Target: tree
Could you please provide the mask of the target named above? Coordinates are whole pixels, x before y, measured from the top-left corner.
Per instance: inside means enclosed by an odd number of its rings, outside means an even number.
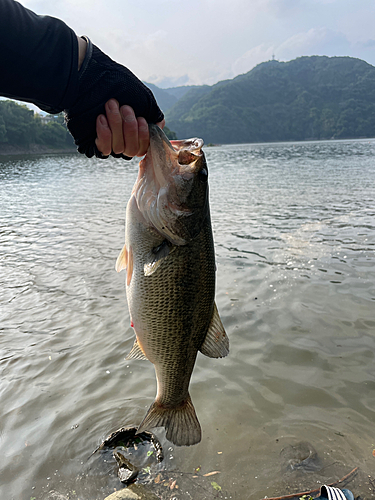
[[[65,148],[74,146],[73,140],[65,125],[64,118],[62,112],[46,124],[43,124],[39,115],[35,113],[24,105],[20,105],[10,100],[0,101],[0,143],[6,143],[15,147],[20,146],[26,147],[32,144],[42,144],[54,148]]]

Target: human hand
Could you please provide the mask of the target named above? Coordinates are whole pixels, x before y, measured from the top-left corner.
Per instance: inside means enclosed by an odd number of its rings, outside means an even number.
[[[145,123],[163,123],[164,116],[157,104],[152,92],[132,73],[128,69],[112,60],[86,39],[87,43],[86,55],[79,72],[78,96],[75,102],[69,109],[65,110],[67,127],[73,136],[78,147],[78,151],[89,157],[96,156],[100,158],[105,158],[109,154],[126,158],[122,152],[132,153],[140,154],[148,143],[148,128],[145,132]],[[116,111],[110,111],[110,104],[114,99],[117,106],[124,110],[122,115]],[[108,143],[116,148],[109,151]],[[122,134],[120,125],[119,116],[121,116]],[[109,129],[112,134],[109,140]],[[134,111],[129,113],[129,107]],[[138,118],[134,121],[133,115]],[[134,145],[138,142],[138,148]],[[139,118],[143,117],[144,121]]]
[[[118,102],[114,99],[110,99],[105,105],[106,116],[101,114],[97,117],[96,124],[96,130],[97,136],[95,143],[98,150],[103,156],[107,156],[112,153],[119,156],[125,155],[127,157],[142,156],[146,154],[149,144],[149,131],[147,121],[142,117],[136,117],[133,109],[129,106],[125,105],[120,108]],[[156,124],[162,128],[165,126],[165,119]]]

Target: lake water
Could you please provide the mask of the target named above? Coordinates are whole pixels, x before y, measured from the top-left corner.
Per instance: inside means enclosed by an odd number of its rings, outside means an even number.
[[[165,440],[163,432],[155,431],[164,446],[165,462],[141,473],[140,481],[162,498],[205,498],[260,499],[313,488],[339,479],[355,467],[360,467],[359,476],[347,486],[363,498],[372,498],[375,435],[375,140],[241,145],[206,148],[210,177],[211,211],[217,258],[217,305],[231,342],[230,356],[218,361],[199,354],[191,384],[191,394],[203,431],[202,443],[192,447],[176,448]],[[146,361],[124,360],[134,341],[125,298],[124,275],[115,273],[114,264],[124,241],[125,206],[137,174],[137,162],[90,160],[77,155],[33,157],[0,158],[0,498],[20,500],[56,498],[103,499],[121,485],[115,474],[115,460],[98,454],[88,460],[89,455],[107,435],[122,426],[139,424],[155,395],[156,385],[153,366]],[[285,450],[305,440],[318,452],[315,467],[291,468],[285,461]],[[171,489],[154,480],[159,477],[176,479],[180,488]]]

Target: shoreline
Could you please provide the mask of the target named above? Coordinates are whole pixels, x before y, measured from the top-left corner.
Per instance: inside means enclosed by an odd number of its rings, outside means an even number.
[[[44,145],[32,144],[27,147],[15,146],[11,145],[1,144],[0,147],[0,156],[28,155],[33,154],[37,155],[52,154],[70,154],[77,153],[77,150],[74,148],[52,148]]]

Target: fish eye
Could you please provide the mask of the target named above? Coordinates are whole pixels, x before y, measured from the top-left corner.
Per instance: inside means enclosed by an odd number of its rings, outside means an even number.
[[[199,178],[202,182],[207,182],[208,176],[208,172],[206,168],[202,168],[199,172],[198,174]]]

